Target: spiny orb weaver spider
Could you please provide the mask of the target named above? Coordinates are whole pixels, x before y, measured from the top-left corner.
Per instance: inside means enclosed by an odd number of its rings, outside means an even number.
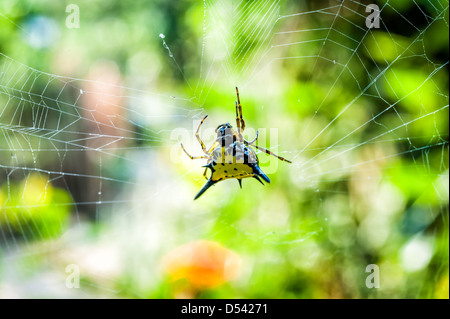
[[[242,189],[242,179],[252,177],[256,179],[264,185],[260,178],[270,184],[270,180],[259,167],[259,161],[255,151],[250,146],[254,147],[259,150],[269,155],[272,155],[285,162],[291,163],[291,161],[277,155],[270,151],[255,144],[258,138],[258,130],[255,138],[251,141],[247,141],[242,134],[245,128],[245,122],[242,115],[242,107],[240,101],[238,88],[236,86],[237,101],[235,101],[237,131],[234,131],[229,123],[219,125],[215,131],[217,134],[217,138],[211,147],[207,150],[199,135],[200,128],[208,115],[203,118],[199,125],[195,135],[200,144],[205,155],[199,156],[192,156],[187,152],[182,143],[181,146],[184,152],[192,159],[208,159],[207,165],[203,166],[205,169],[203,176],[208,180],[195,197],[194,200],[198,198],[210,187],[216,183],[223,180],[233,178],[237,179]],[[211,171],[211,175],[209,179],[206,177],[208,167]]]

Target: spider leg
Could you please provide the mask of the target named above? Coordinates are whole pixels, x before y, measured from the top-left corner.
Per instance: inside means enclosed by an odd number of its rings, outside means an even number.
[[[245,121],[243,119],[242,112],[242,108],[240,100],[239,95],[238,87],[236,87],[237,101],[239,112],[241,126],[240,128],[240,132],[243,132],[245,129]]]
[[[197,139],[201,145],[203,151],[207,156],[208,154],[208,153],[204,144],[200,137],[199,133],[200,129],[201,126],[208,116],[207,114],[202,120],[199,125],[195,134],[195,135]]]
[[[238,131],[240,135],[241,126],[238,112],[238,105],[236,100],[235,103],[236,113],[236,117],[237,133]]]
[[[291,161],[286,159],[282,157],[277,155],[269,150],[266,149],[256,145],[252,143],[250,143],[248,144],[255,147],[259,150],[266,153],[266,154],[271,155],[277,158],[282,161],[289,162],[287,163],[292,163]]]
[[[248,141],[244,139],[245,143],[250,144],[252,144],[256,142],[258,138],[259,134],[259,133],[258,129],[256,132],[256,136],[255,137],[252,141]]]
[[[207,152],[209,156],[211,153],[219,144],[216,140],[211,147],[210,147],[208,151]]]
[[[192,156],[187,152],[182,143],[180,143],[181,146],[183,150],[186,154],[186,155],[192,159],[208,159],[211,157],[207,156],[203,155],[204,156]]]
[[[241,121],[239,119],[239,113],[238,108],[237,101],[234,101],[234,105],[236,106],[236,129],[239,131],[241,128]]]

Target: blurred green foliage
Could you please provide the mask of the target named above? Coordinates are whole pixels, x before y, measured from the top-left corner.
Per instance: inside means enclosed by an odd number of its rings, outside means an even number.
[[[12,227],[14,230],[14,235],[19,237],[23,236],[32,240],[36,240],[59,237],[68,227],[72,201],[69,194],[65,191],[61,189],[53,187],[50,182],[45,180],[37,175],[31,175],[22,181],[21,185],[11,184],[4,184],[0,193],[0,202],[5,203],[4,207],[1,207],[0,227]],[[7,196],[8,192],[11,195]]]
[[[227,24],[219,20],[227,8],[207,0],[207,13],[216,17],[204,21],[204,3],[200,1],[69,1],[80,6],[80,29],[65,28],[67,1],[3,1],[0,5],[0,126],[1,167],[0,180],[0,248],[6,248],[17,239],[19,255],[29,242],[44,245],[65,240],[63,233],[75,237],[65,253],[49,250],[39,262],[63,277],[65,263],[87,263],[82,282],[83,291],[94,296],[174,298],[174,285],[160,268],[159,260],[175,247],[197,239],[215,240],[242,256],[242,277],[217,288],[197,292],[197,298],[448,298],[449,255],[448,188],[448,64],[448,21],[448,8],[436,9],[426,1],[416,1],[429,16],[421,22],[419,8],[411,1],[389,1],[383,16],[384,28],[364,34],[364,7],[347,4],[359,14],[343,9],[342,18],[333,23],[336,12],[280,19],[271,32],[307,30],[266,38],[261,35],[271,30],[257,23],[287,14],[311,11],[329,6],[327,1],[282,1],[280,10],[261,17],[265,5],[257,4],[258,14],[246,13],[226,30],[236,46],[224,64],[234,71],[226,76],[215,61],[223,48],[214,46],[207,32]],[[210,115],[203,129],[234,119],[234,85],[242,84],[241,97],[247,126],[257,128],[278,128],[277,145],[270,145],[269,134],[261,134],[260,145],[270,147],[295,162],[292,166],[279,162],[275,173],[269,173],[272,183],[263,187],[253,180],[244,180],[242,192],[235,181],[221,182],[196,202],[190,199],[203,184],[201,163],[182,158],[174,164],[170,148],[179,144],[170,138],[170,131],[181,126],[194,135],[192,122],[203,110]],[[106,154],[90,149],[66,154],[67,141],[77,141],[72,132],[86,132],[91,113],[81,114],[81,119],[52,139],[22,135],[18,127],[39,128],[37,117],[43,105],[55,107],[40,127],[53,133],[74,121],[71,116],[80,114],[78,89],[89,83],[90,72],[99,61],[113,61],[121,77],[120,88],[111,95],[130,98],[116,102],[125,110],[117,118],[123,118],[130,136],[121,136],[127,143]],[[30,40],[36,17],[44,17],[57,31],[47,47],[32,47]],[[151,106],[164,113],[161,120],[146,122],[146,115],[132,99],[147,91],[164,101]],[[379,290],[366,288],[366,265],[378,264],[382,276]],[[81,174],[53,180],[44,173],[15,171],[14,167],[35,167],[51,171]],[[262,170],[270,170],[274,162],[260,154]],[[67,89],[53,74],[74,78]],[[227,77],[236,75],[256,77],[235,83]],[[175,59],[171,58],[159,35],[163,34]],[[43,269],[35,266],[26,272],[39,276]],[[304,44],[270,48],[274,44],[305,42]],[[164,197],[169,188],[185,193]],[[268,62],[260,57],[267,52],[276,58]],[[83,259],[90,251],[95,265]],[[318,54],[321,58],[288,58]],[[69,229],[81,229],[82,235],[73,235]],[[151,172],[144,179],[138,174],[147,170]],[[101,268],[102,262],[108,261],[110,268]],[[200,153],[200,147],[192,145],[193,152]],[[38,151],[53,148],[55,152]]]

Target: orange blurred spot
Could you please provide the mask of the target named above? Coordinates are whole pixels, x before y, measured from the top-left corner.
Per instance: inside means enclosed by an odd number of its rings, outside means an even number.
[[[240,268],[241,260],[237,254],[217,243],[212,241],[201,240],[186,244],[175,249],[163,258],[164,270],[169,274],[172,280],[186,279],[193,288],[199,289],[214,288],[236,277]]]

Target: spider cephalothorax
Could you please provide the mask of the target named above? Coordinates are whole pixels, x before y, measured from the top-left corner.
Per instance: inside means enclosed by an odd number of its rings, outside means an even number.
[[[218,126],[215,131],[217,134],[221,134],[221,136],[227,135],[226,134],[227,132],[233,134],[234,134],[234,132],[230,123],[226,123]]]
[[[200,144],[205,155],[194,157],[187,153],[182,144],[181,145],[185,153],[192,159],[208,159],[204,174],[207,179],[206,175],[208,167],[211,171],[211,175],[205,184],[194,199],[198,198],[210,187],[216,183],[225,179],[236,178],[242,189],[242,178],[253,177],[262,183],[261,179],[270,184],[270,179],[263,173],[259,166],[259,161],[255,151],[249,146],[252,146],[265,153],[274,156],[283,161],[291,163],[290,161],[278,156],[270,151],[254,144],[257,140],[259,132],[251,142],[244,139],[242,133],[245,128],[245,123],[242,116],[242,108],[240,103],[238,87],[236,87],[237,98],[236,107],[236,115],[237,131],[233,130],[232,126],[228,123],[222,124],[216,128],[217,138],[209,150],[207,150],[199,135],[199,131],[201,126],[207,117],[207,114],[200,123],[195,134]]]

